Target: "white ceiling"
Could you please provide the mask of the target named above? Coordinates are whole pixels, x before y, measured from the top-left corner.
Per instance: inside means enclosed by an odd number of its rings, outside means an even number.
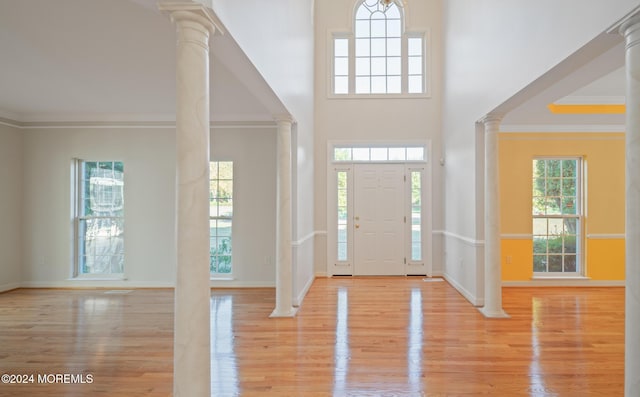
[[[175,30],[169,19],[157,10],[156,0],[0,0],[0,116],[20,122],[57,121],[168,121],[175,119]],[[536,88],[535,82],[502,106],[507,114],[502,125],[582,125],[587,124],[624,125],[624,115],[552,115],[545,106],[552,102],[588,101],[607,103],[624,97],[623,45],[619,45],[590,61],[571,64],[576,59],[568,58],[566,62],[571,71],[553,79],[541,79],[543,88]],[[214,37],[212,46],[211,81],[211,116],[213,121],[272,121],[272,115],[286,113],[284,107],[229,34]],[[603,40],[611,47],[613,37],[607,37]]]
[[[58,0],[54,1],[32,0],[0,0],[0,116],[22,122],[37,121],[166,121],[175,119],[175,30],[168,17],[158,12],[155,0]],[[212,48],[211,77],[211,120],[230,121],[261,121],[272,120],[272,114],[287,112],[229,34],[220,37],[216,35]],[[227,61],[232,59],[235,65],[233,74],[220,60]]]
[[[553,114],[547,107],[550,103],[565,104],[624,104],[626,82],[624,62],[625,57],[623,40],[620,35],[603,33],[602,34],[551,69],[497,108],[497,112],[505,114],[501,129],[514,131],[523,130],[535,130],[537,125],[545,125],[547,130],[570,131],[577,126],[584,130],[585,126],[592,130],[619,131],[624,129],[625,121],[625,114]]]

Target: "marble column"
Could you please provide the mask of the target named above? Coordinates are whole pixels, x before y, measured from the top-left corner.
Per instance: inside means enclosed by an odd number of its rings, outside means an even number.
[[[489,115],[482,120],[484,124],[485,144],[484,199],[485,203],[484,228],[484,305],[480,310],[485,317],[500,318],[508,317],[502,308],[501,252],[500,243],[500,217],[499,194],[498,135],[501,117]]]
[[[625,397],[640,397],[640,17],[636,16],[628,20],[621,26],[620,31],[626,42],[626,196],[625,200],[626,204],[626,253],[625,324]]]
[[[176,130],[177,169],[176,174],[177,193],[176,197],[177,253],[177,277],[174,296],[174,396],[198,397],[211,395],[210,372],[210,291],[209,250],[209,144],[210,130],[209,65],[209,39],[215,30],[206,8],[192,3],[165,2],[158,5],[159,9],[168,13],[177,29]]]
[[[277,116],[277,194],[276,235],[276,306],[270,317],[294,317],[297,311],[293,306],[293,293],[292,240],[292,173],[291,130],[293,121],[290,116]]]

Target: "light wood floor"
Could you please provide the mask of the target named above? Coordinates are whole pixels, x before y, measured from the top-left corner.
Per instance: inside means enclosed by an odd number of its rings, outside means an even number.
[[[504,288],[504,307],[511,319],[486,319],[445,282],[423,282],[421,278],[337,278],[316,280],[295,319],[268,319],[274,305],[274,289],[212,290],[212,395],[217,396],[541,396],[623,396],[624,344],[624,288],[548,288],[544,289]],[[92,384],[37,384],[37,376],[33,384],[0,384],[0,396],[170,396],[172,390],[173,294],[172,290],[136,290],[126,294],[111,294],[101,290],[17,290],[0,295],[0,372],[7,374],[75,374],[92,375]]]

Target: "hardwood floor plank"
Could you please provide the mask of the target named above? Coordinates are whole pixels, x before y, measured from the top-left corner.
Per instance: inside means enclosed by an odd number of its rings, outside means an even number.
[[[624,288],[505,288],[503,294],[504,308],[510,319],[486,319],[447,283],[426,283],[418,278],[348,278],[315,280],[296,318],[268,318],[274,306],[274,289],[212,290],[212,396],[536,396],[614,396],[623,394],[624,352]],[[25,289],[0,294],[0,366],[3,374],[59,374],[92,375],[92,383],[76,384],[46,383],[0,384],[0,396],[170,396],[172,391],[173,339],[173,290],[137,290],[124,294],[106,294],[104,290],[47,290]]]

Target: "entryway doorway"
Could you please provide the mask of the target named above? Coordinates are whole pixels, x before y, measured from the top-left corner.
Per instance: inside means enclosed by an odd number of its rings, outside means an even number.
[[[397,275],[431,275],[431,190],[430,167],[426,158],[428,145],[421,146],[394,147],[333,147],[333,154],[328,171],[328,229],[327,233],[328,253],[328,275],[384,276]]]
[[[405,275],[404,256],[404,228],[406,220],[404,213],[404,164],[355,164],[354,169],[354,253],[353,275]]]

